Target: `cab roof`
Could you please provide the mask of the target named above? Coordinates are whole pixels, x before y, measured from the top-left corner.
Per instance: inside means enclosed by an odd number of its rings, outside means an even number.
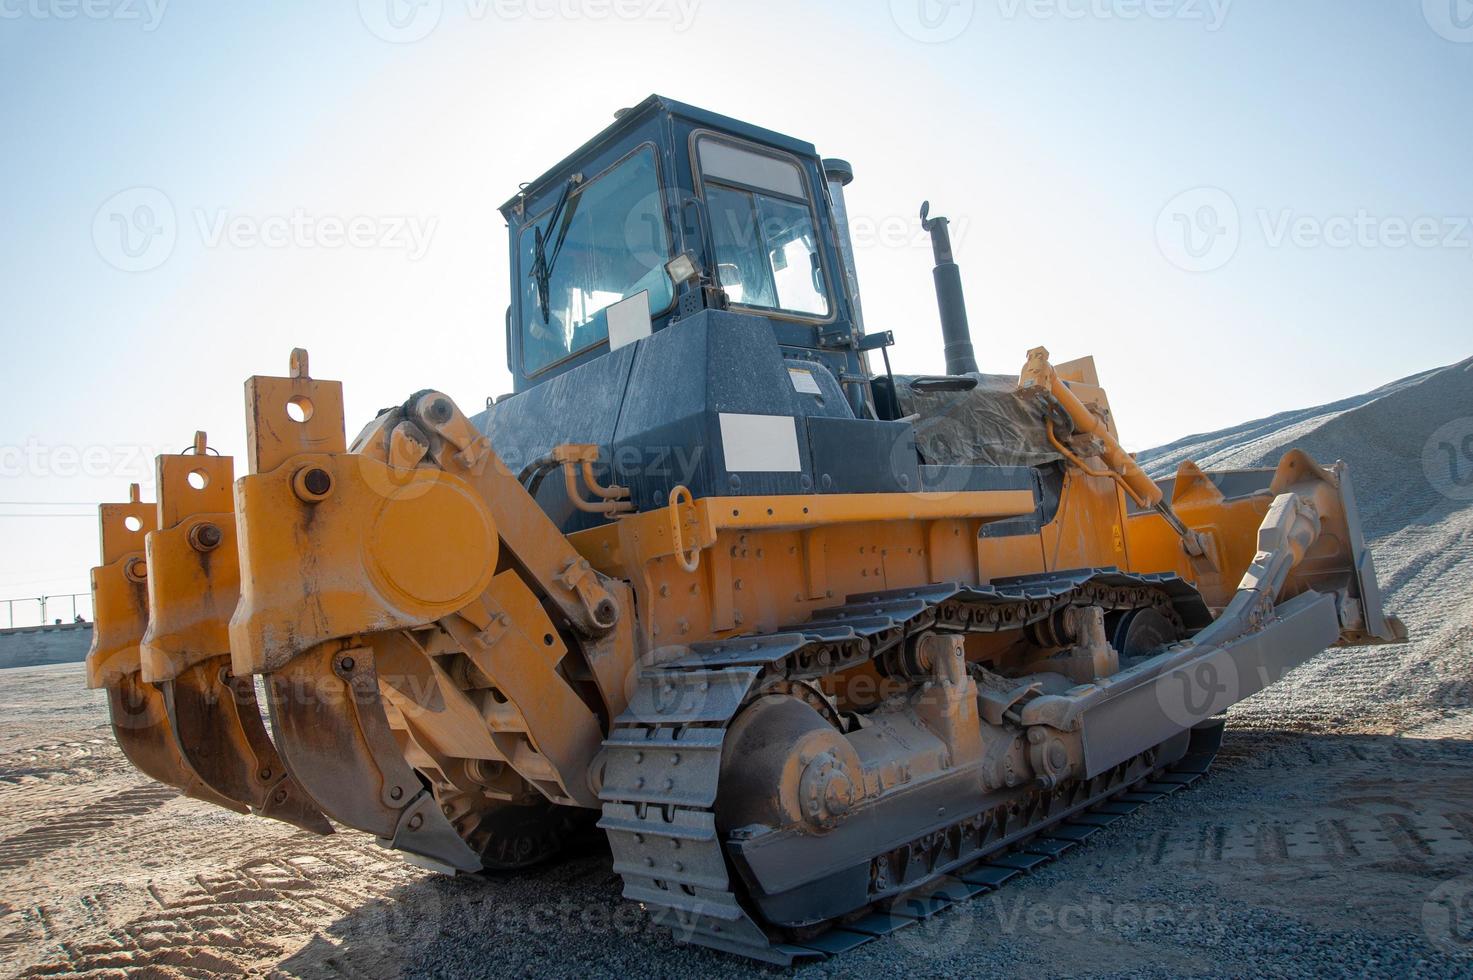
[[[636,106],[621,113],[614,122],[527,185],[499,209],[507,218],[518,202],[537,195],[548,187],[559,183],[578,163],[606,145],[617,142],[652,116],[662,114],[704,127],[738,136],[804,157],[817,158],[817,150],[813,144],[658,95],[651,95]]]

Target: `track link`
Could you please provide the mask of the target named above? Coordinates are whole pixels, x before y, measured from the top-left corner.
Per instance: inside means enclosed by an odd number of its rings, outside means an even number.
[[[1135,576],[1106,569],[1002,580],[983,588],[949,585],[862,595],[803,624],[774,634],[692,645],[687,655],[641,671],[627,711],[617,719],[605,746],[600,827],[606,831],[626,898],[643,903],[678,939],[782,966],[843,952],[990,890],[1057,857],[1138,807],[1191,784],[1206,772],[1220,742],[1221,727],[1195,730],[1186,755],[1172,766],[1121,782],[1119,774],[1139,770],[1139,759],[1118,767],[1116,778],[1096,777],[1067,808],[1015,829],[982,852],[966,856],[960,866],[928,877],[911,891],[884,898],[869,913],[836,920],[832,928],[796,943],[770,934],[741,902],[716,826],[715,809],[725,731],[750,696],[770,681],[811,679],[872,659],[922,631],[997,632],[1021,629],[1071,604],[1098,605],[1114,611],[1156,606],[1188,630],[1202,627],[1211,617],[1193,588],[1172,575]]]

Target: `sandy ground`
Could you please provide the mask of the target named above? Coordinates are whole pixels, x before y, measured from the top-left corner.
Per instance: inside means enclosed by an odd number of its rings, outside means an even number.
[[[1363,397],[1142,454],[1155,469],[1168,472],[1187,452],[1216,466],[1257,465],[1275,458],[1289,439],[1325,460],[1351,458],[1389,603],[1417,637],[1408,647],[1331,650],[1230,714],[1229,739],[1213,775],[1195,788],[1131,816],[1042,871],[919,926],[802,972],[810,977],[873,972],[963,976],[1314,975],[1473,976],[1473,509],[1426,461],[1439,443],[1432,436],[1463,419],[1473,435],[1473,365],[1458,365]],[[111,740],[102,698],[83,689],[80,665],[0,671],[0,973],[20,976],[138,974],[169,977],[227,974],[347,977],[538,975],[722,976],[759,972],[739,960],[676,945],[620,896],[607,852],[593,836],[571,860],[518,877],[448,880],[408,866],[364,835],[346,831],[326,839],[190,801],[132,771]]]

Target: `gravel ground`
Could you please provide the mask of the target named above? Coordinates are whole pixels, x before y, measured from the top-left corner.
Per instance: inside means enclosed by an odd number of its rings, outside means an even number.
[[[1142,454],[1149,466],[1168,473],[1188,453],[1216,467],[1270,464],[1291,440],[1322,460],[1350,459],[1389,603],[1417,636],[1407,647],[1331,650],[1230,714],[1229,737],[1213,775],[1191,790],[1137,812],[1026,879],[833,961],[796,971],[806,977],[875,973],[935,976],[1321,976],[1473,976],[1473,602],[1473,518],[1456,470],[1439,471],[1438,447],[1473,435],[1473,361],[1325,408],[1287,415]],[[103,699],[83,689],[80,665],[0,671],[0,972],[5,975],[398,977],[403,975],[674,976],[771,975],[736,959],[677,945],[621,898],[607,851],[592,836],[568,862],[522,876],[451,881],[413,868],[353,831],[323,839],[193,802],[134,773],[111,742]]]

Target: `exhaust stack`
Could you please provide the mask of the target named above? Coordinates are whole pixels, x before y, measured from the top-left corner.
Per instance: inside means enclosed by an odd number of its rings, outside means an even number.
[[[963,375],[979,372],[973,347],[959,268],[954,260],[949,232],[949,220],[944,217],[930,218],[930,206],[928,201],[921,206],[921,216],[923,227],[931,236],[936,265],[933,272],[943,335],[946,370],[948,375]]]

